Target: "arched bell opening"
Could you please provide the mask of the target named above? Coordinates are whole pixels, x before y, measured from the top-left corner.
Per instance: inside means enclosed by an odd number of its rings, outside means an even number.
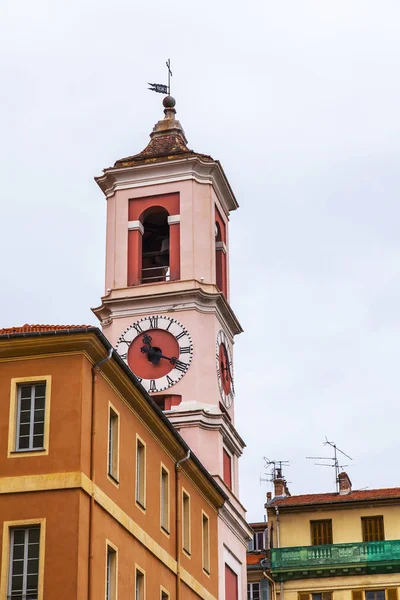
[[[166,281],[170,281],[170,227],[168,221],[169,212],[164,208],[159,206],[147,209],[141,216],[140,220],[143,226],[142,247],[142,266],[141,283],[153,283]]]

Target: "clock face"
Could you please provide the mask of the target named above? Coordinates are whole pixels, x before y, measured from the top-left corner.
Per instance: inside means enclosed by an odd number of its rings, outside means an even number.
[[[142,385],[148,392],[153,393],[166,390],[178,382],[188,370],[192,359],[193,351],[193,343],[190,335],[183,325],[175,319],[166,316],[158,315],[145,317],[133,323],[122,333],[115,348],[123,360],[127,363]]]
[[[232,405],[234,394],[233,363],[229,343],[227,337],[221,329],[217,335],[216,350],[216,360],[217,374],[220,392],[223,403],[228,408]]]

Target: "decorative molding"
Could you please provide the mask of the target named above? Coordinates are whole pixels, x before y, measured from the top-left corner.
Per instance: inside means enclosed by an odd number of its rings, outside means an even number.
[[[135,220],[133,221],[129,221],[128,224],[128,230],[130,231],[139,230],[142,236],[144,233],[144,227],[140,220]]]
[[[227,254],[227,248],[225,242],[221,241],[217,241],[216,244],[216,250],[223,250],[221,251],[225,254]]]
[[[178,159],[168,162],[145,163],[129,167],[104,169],[104,175],[94,178],[108,199],[120,190],[152,186],[159,184],[174,183],[181,181],[193,180],[200,184],[212,185],[219,200],[224,213],[228,216],[230,211],[239,207],[231,187],[219,161],[205,160],[198,156],[193,156],[192,158]]]
[[[180,215],[170,215],[172,216],[168,216],[167,220],[169,225],[179,224],[180,222]]]

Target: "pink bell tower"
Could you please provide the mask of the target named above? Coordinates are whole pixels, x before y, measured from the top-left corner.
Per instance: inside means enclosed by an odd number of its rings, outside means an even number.
[[[229,304],[229,214],[239,206],[219,161],[189,149],[183,129],[176,119],[175,100],[168,95],[163,101],[165,117],[154,126],[149,144],[141,153],[119,160],[95,179],[107,198],[106,271],[106,290],[101,305],[93,311],[101,322],[104,333],[133,371],[143,386],[153,397],[201,461],[227,493],[229,500],[220,511],[219,534],[220,600],[246,600],[246,546],[251,534],[245,522],[245,511],[239,501],[238,462],[245,444],[234,427],[234,386],[233,339],[242,329]]]

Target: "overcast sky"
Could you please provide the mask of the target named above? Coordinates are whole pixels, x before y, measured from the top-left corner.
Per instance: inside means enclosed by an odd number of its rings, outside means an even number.
[[[348,469],[354,488],[399,486],[400,241],[399,237],[400,7],[398,0],[318,0],[183,1],[71,0],[62,3],[48,0],[2,0],[0,20],[0,164],[2,189],[0,253],[1,263],[0,327],[30,323],[97,323],[89,307],[97,306],[103,291],[106,200],[92,178],[117,159],[143,150],[154,123],[161,117],[161,96],[147,91],[147,81],[165,82],[165,59],[171,57],[173,70],[172,91],[190,148],[220,159],[241,206],[230,221],[232,305],[245,330],[235,345],[236,427],[248,444],[241,462],[241,499],[251,520],[262,520],[264,497],[271,484],[260,484],[264,457],[291,461],[286,473],[292,493],[334,491],[334,470],[315,466],[304,457],[325,454],[322,444],[326,435],[355,459]]]

